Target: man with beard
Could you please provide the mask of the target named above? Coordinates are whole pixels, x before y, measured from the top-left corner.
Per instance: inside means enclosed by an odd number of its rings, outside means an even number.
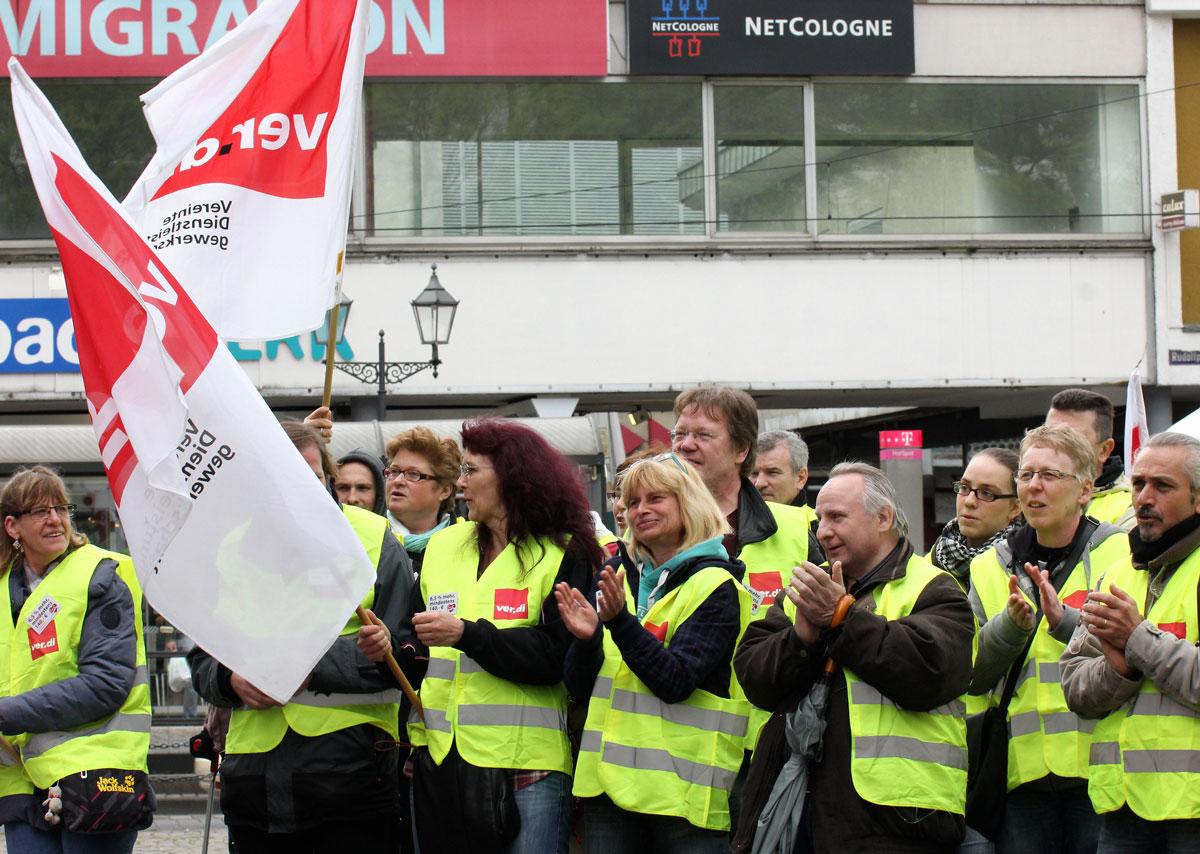
[[[1069,707],[1082,717],[1101,718],[1095,727],[1089,761],[1089,797],[1102,822],[1099,852],[1144,851],[1179,852],[1200,850],[1200,667],[1198,597],[1200,581],[1200,440],[1170,431],[1151,438],[1136,460],[1131,481],[1137,528],[1130,534],[1132,564],[1114,568],[1088,597],[1082,620],[1062,658],[1062,685]]]

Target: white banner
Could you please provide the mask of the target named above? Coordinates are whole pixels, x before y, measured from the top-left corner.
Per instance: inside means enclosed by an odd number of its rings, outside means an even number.
[[[1131,476],[1135,459],[1142,446],[1147,442],[1150,436],[1144,399],[1138,367],[1132,371],[1128,382],[1125,418],[1123,458],[1125,476]]]
[[[368,0],[267,0],[233,30],[143,96],[144,113],[157,145],[156,154],[123,203],[154,250],[188,285],[197,304],[221,337],[232,340],[268,340],[304,333],[320,325],[333,298],[338,261],[345,245],[354,158],[359,132],[367,24]]]
[[[254,387],[162,259],[149,248],[111,194],[93,174],[47,100],[14,58],[9,64],[16,121],[33,181],[62,259],[87,400],[111,488],[147,599],[162,615],[235,672],[280,701],[291,696],[341,630],[375,577],[372,565],[339,508],[292,445]]]

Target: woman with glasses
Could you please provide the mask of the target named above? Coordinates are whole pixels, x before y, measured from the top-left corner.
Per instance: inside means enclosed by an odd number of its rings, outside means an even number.
[[[573,763],[567,725],[567,692],[562,683],[563,661],[570,639],[554,601],[554,584],[584,589],[602,558],[578,468],[530,429],[497,418],[465,423],[462,434],[464,458],[458,485],[467,506],[469,522],[447,526],[429,540],[420,579],[420,601],[411,620],[419,640],[429,648],[428,669],[420,689],[425,721],[408,729],[414,746],[414,809],[420,850],[425,854],[444,851],[566,852],[570,802],[569,781]]]
[[[70,526],[74,508],[57,473],[38,465],[15,474],[0,492],[0,568],[0,612],[7,621],[0,633],[0,730],[20,751],[21,765],[12,756],[0,755],[0,815],[9,852],[132,852],[138,831],[150,825],[156,801],[146,778],[151,716],[141,610],[142,593],[129,557],[92,546]]]
[[[930,559],[937,566],[949,572],[966,588],[971,560],[986,551],[1013,532],[1022,523],[1021,512],[1016,492],[1016,472],[1019,462],[1017,453],[1006,448],[988,447],[977,452],[971,459],[961,477],[952,487],[956,495],[956,517],[948,522],[930,552]]]
[[[750,707],[735,686],[731,663],[734,649],[751,616],[751,598],[738,582],[745,568],[729,559],[722,540],[730,527],[698,473],[673,452],[635,463],[624,472],[620,485],[629,525],[626,539],[632,559],[624,568],[615,560],[600,572],[589,598],[564,583],[556,587],[558,610],[575,639],[567,655],[566,682],[573,699],[589,703],[573,791],[585,800],[584,842],[588,852],[727,852],[729,848],[729,793],[742,761]]]
[[[1059,678],[1059,658],[1080,620],[1080,608],[1089,592],[1110,568],[1129,561],[1129,541],[1121,529],[1083,515],[1092,491],[1095,463],[1092,446],[1077,432],[1065,426],[1042,426],[1028,432],[1021,444],[1019,468],[1016,473],[1018,499],[1027,522],[971,562],[969,595],[979,623],[978,648],[970,692],[1001,698],[1008,680],[1014,685],[1007,709],[1009,732],[1005,811],[995,848],[1000,852],[1095,852],[1100,825],[1087,794],[1087,772],[1093,722],[1082,720],[1068,709]]]
[[[451,438],[440,438],[428,427],[416,427],[396,434],[386,445],[386,458],[389,462],[383,473],[386,484],[387,511],[393,530],[402,540],[412,560],[415,573],[421,571],[425,550],[431,536],[454,521],[455,485],[460,473],[461,455],[457,444]]]

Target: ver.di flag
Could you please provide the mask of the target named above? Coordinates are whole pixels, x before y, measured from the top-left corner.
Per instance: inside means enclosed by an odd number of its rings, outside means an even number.
[[[341,630],[374,579],[374,570],[345,517],[292,445],[254,387],[162,259],[153,252],[87,164],[47,100],[14,58],[9,64],[14,112],[29,169],[62,261],[89,410],[110,485],[145,595],[162,615],[226,665],[278,700],[291,696]]]
[[[1124,448],[1123,462],[1126,476],[1131,476],[1136,456],[1149,437],[1149,432],[1145,405],[1140,378],[1139,370],[1135,367],[1130,376],[1128,383],[1125,415]]]
[[[156,252],[187,285],[196,303],[221,337],[233,340],[257,340],[289,337],[318,327],[333,299],[339,256],[345,244],[360,113],[367,24],[368,0],[267,0],[232,31],[142,96],[145,115],[158,149],[125,200],[124,205]]]

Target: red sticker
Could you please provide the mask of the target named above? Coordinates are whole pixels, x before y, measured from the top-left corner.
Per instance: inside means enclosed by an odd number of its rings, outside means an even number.
[[[755,573],[751,572],[749,575],[749,586],[754,590],[765,594],[764,599],[772,599],[782,590],[782,581],[780,573],[776,572],[767,572]]]
[[[495,593],[494,606],[494,619],[499,620],[528,619],[528,589],[497,589]]]
[[[1063,604],[1080,610],[1087,600],[1088,590],[1079,590],[1069,596],[1063,600]]]
[[[660,624],[645,623],[645,629],[661,642],[665,643],[668,629],[668,622],[665,621]]]
[[[51,621],[42,632],[38,633],[31,628],[27,629],[32,660],[57,652],[59,648],[55,622]]]
[[[1180,639],[1186,640],[1187,634],[1187,627],[1186,622],[1174,622],[1170,623],[1159,623],[1158,628],[1164,632],[1169,633]]]

